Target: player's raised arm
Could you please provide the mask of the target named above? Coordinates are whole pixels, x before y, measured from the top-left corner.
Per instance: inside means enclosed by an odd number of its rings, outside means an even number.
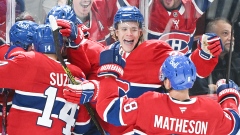
[[[194,63],[197,69],[197,74],[200,78],[208,76],[213,70],[216,65],[218,61],[218,58],[220,54],[223,50],[223,46],[220,37],[218,36],[214,33],[205,33],[207,34],[203,34],[198,41],[197,48],[197,49],[193,51],[193,53],[189,56],[190,58]],[[203,67],[204,64],[204,69]]]

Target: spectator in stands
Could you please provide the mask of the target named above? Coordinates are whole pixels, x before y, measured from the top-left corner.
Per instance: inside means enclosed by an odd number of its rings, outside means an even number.
[[[112,26],[113,22],[113,18],[117,10],[116,4],[116,0],[73,0],[73,8],[77,16],[83,23],[88,29],[89,27],[88,32],[90,33],[88,37],[91,38],[91,39],[101,43],[104,45],[110,45],[113,41],[112,37],[111,39],[109,28]]]
[[[153,2],[149,3],[148,28],[147,32],[148,36],[148,39],[160,39],[166,41],[171,45],[174,50],[179,51],[185,54],[191,54],[192,50],[193,41],[193,37],[195,33],[196,29],[196,25],[198,18],[200,18],[210,5],[212,1],[206,0],[197,1],[187,0],[153,0],[151,1]]]
[[[222,43],[224,47],[224,51],[220,54],[218,63],[214,69],[209,77],[201,79],[198,78],[195,83],[193,87],[190,91],[190,95],[194,95],[205,94],[214,93],[216,90],[216,85],[214,85],[217,81],[218,80],[222,78],[227,78],[228,69],[229,57],[229,51],[232,51],[231,69],[230,72],[230,79],[237,83],[239,86],[240,82],[240,59],[237,54],[234,50],[234,38],[231,34],[232,27],[230,22],[227,19],[223,18],[214,18],[216,19],[210,21],[207,25],[206,30],[207,33],[216,33],[221,39]],[[230,50],[230,45],[232,45],[232,50]],[[231,39],[232,37],[232,41],[231,43]]]

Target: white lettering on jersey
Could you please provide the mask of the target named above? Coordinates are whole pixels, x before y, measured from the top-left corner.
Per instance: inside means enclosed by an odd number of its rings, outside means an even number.
[[[68,76],[66,75],[68,74],[58,73],[51,72],[50,75],[50,84],[53,86],[57,85],[58,86],[66,86],[64,85],[68,84],[69,80]]]
[[[207,132],[208,126],[208,122],[203,121],[199,121],[183,119],[174,118],[161,116],[155,115],[154,123],[154,127],[157,128],[161,128],[167,130],[169,130],[175,132],[187,133],[192,134],[192,133],[197,134],[206,134]]]

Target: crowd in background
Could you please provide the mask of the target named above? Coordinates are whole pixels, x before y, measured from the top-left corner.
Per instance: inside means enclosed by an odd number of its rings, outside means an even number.
[[[218,86],[216,85],[217,81],[223,78],[230,79],[240,86],[240,50],[239,31],[240,27],[238,21],[240,18],[238,12],[240,12],[240,1],[231,1],[228,7],[224,5],[225,1],[221,0],[206,0],[201,2],[192,0],[174,0],[173,5],[164,0],[150,0],[152,1],[139,0],[44,0],[35,1],[29,0],[16,0],[16,2],[11,4],[5,0],[0,0],[0,45],[12,44],[11,38],[7,41],[7,31],[9,15],[9,8],[15,12],[15,22],[26,20],[34,22],[38,25],[47,24],[48,20],[49,14],[60,15],[52,10],[56,5],[63,6],[67,4],[72,8],[77,19],[61,18],[63,16],[68,16],[66,11],[57,19],[67,19],[56,22],[63,29],[59,31],[65,38],[62,42],[69,41],[64,49],[66,54],[64,57],[72,64],[81,69],[81,75],[76,74],[89,81],[87,85],[92,84],[95,89],[99,84],[95,82],[101,80],[96,76],[105,76],[98,72],[98,68],[108,61],[104,59],[104,62],[99,61],[101,52],[107,48],[113,49],[118,48],[120,53],[119,58],[120,56],[128,61],[128,65],[124,68],[124,76],[119,73],[110,73],[112,76],[126,80],[134,83],[132,90],[138,88],[142,90],[138,94],[125,91],[119,93],[122,96],[126,95],[130,98],[135,98],[146,92],[144,88],[153,89],[149,91],[165,91],[157,88],[162,84],[159,80],[158,75],[148,76],[144,74],[156,74],[159,70],[168,53],[174,50],[186,55],[196,66],[196,81],[194,80],[193,87],[189,89],[189,96],[195,96],[209,94],[216,94]],[[123,31],[126,26],[119,24],[123,16],[116,17],[120,8],[127,6],[136,6],[142,13],[138,14],[136,9],[136,15],[131,19],[136,20],[141,25],[135,28],[134,23],[130,23],[132,28],[130,31],[136,34],[134,38],[126,38]],[[80,128],[73,132],[80,135],[83,131],[94,127],[93,121],[88,127],[82,127],[81,122],[91,121],[86,109],[81,109],[78,113],[86,117],[78,118],[75,126]],[[131,131],[134,127],[128,127],[116,128],[117,124],[109,126],[107,122],[97,118],[100,122],[104,129],[113,128],[112,130],[106,130],[112,134],[116,134],[119,132],[126,133]],[[79,95],[70,91],[68,97],[63,97],[73,103],[84,103]],[[154,53],[152,59],[157,63],[151,63],[144,56],[152,53],[151,51],[145,49],[161,50],[163,52]],[[154,48],[143,47],[147,44],[155,44],[155,42],[165,42]],[[204,48],[205,39],[213,48]],[[33,42],[35,49],[37,45],[45,43],[39,41]],[[84,134],[95,134],[97,131],[88,131]],[[139,84],[150,84],[153,86],[144,87]],[[162,47],[165,43],[170,45],[170,48]],[[49,52],[44,52],[39,48],[38,52],[49,54]],[[140,55],[135,60],[134,53]],[[135,51],[142,46],[142,51]],[[43,31],[49,31],[44,26]],[[133,73],[134,71],[143,72],[143,73]],[[7,52],[10,58],[12,53]],[[147,70],[146,66],[153,67]],[[85,100],[88,98],[94,100],[86,95]],[[211,97],[216,100],[216,95]],[[125,64],[120,62],[123,68]],[[25,47],[24,51],[29,51]],[[133,68],[128,68],[131,64]],[[76,99],[72,98],[73,94]],[[129,45],[134,44],[134,46]]]

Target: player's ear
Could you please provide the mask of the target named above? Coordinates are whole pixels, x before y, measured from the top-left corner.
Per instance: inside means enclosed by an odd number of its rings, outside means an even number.
[[[163,82],[166,89],[170,89],[171,88],[171,84],[169,80],[170,79],[165,79],[164,82]]]

